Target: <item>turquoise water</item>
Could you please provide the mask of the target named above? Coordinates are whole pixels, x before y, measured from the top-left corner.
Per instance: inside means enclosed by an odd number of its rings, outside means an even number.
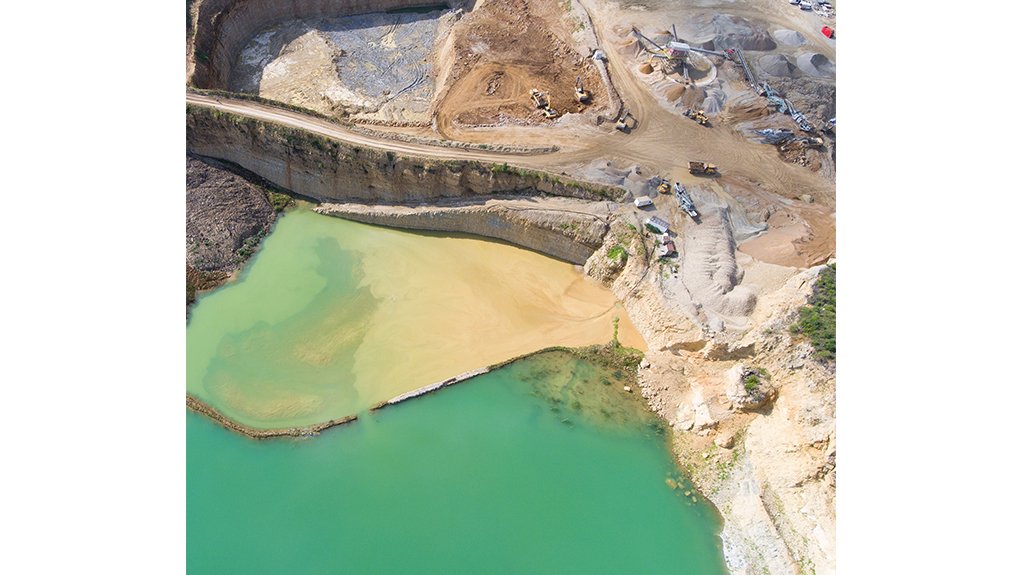
[[[669,484],[680,479],[657,421],[644,411],[636,395],[623,392],[619,373],[602,369],[562,352],[537,356],[432,395],[378,412],[311,439],[256,441],[226,431],[200,415],[187,414],[188,573],[438,573],[451,574],[554,573],[725,574],[718,535],[720,519],[701,499],[697,504]]]

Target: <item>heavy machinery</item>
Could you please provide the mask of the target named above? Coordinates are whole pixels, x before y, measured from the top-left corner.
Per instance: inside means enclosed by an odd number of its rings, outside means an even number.
[[[626,110],[623,110],[620,116],[616,119],[615,124],[616,129],[623,132],[627,132],[630,128],[628,124],[627,120],[630,116],[630,112]]]
[[[696,175],[718,175],[719,173],[717,166],[709,163],[698,161],[689,161],[689,172]]]
[[[654,176],[648,180],[649,187],[653,190],[652,194],[666,194],[670,192],[670,183],[665,179],[659,176]]]
[[[699,215],[694,206],[694,204],[685,187],[677,181],[674,185],[673,190],[680,207],[693,219],[697,219]]]
[[[533,88],[530,91],[530,98],[537,108],[541,110],[544,116],[550,120],[559,116],[557,110],[550,107],[549,99],[545,93],[537,89]]]
[[[590,93],[585,90],[583,82],[580,75],[578,76],[575,84],[575,97],[578,102],[582,104],[588,103],[590,100]]]
[[[542,92],[538,89],[532,88],[530,91],[530,96],[535,106],[540,109],[545,108],[549,106],[549,100],[547,96]]]
[[[686,109],[683,113],[685,116],[693,120],[699,124],[705,126],[709,126],[709,122],[708,118],[703,110],[695,111],[691,109]]]

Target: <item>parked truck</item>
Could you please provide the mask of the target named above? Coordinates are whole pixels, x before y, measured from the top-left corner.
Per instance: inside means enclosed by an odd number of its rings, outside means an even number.
[[[715,175],[719,174],[717,166],[709,163],[698,161],[689,161],[689,172],[696,175]]]

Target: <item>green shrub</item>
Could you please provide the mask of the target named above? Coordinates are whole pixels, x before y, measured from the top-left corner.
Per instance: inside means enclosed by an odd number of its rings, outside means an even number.
[[[813,293],[807,304],[799,310],[799,318],[790,328],[792,334],[806,336],[812,344],[817,358],[826,361],[836,360],[836,264],[833,264],[822,270],[814,286]]]
[[[274,211],[279,213],[291,205],[293,201],[291,197],[285,194],[271,191],[272,192],[268,192],[268,197],[273,207]]]
[[[621,244],[617,244],[610,249],[607,253],[607,257],[612,260],[619,260],[623,262],[627,262],[628,254],[626,250]]]

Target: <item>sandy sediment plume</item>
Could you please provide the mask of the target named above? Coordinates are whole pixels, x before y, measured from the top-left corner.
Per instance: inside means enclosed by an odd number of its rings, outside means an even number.
[[[224,415],[215,408],[192,395],[186,394],[186,404],[188,408],[211,419],[227,429],[255,439],[265,439],[283,437],[304,437],[316,435],[324,430],[349,423],[357,420],[357,415],[352,415],[306,426],[271,429],[254,428],[238,422]]]
[[[327,203],[316,208],[317,212],[362,222],[408,229],[460,232],[503,240],[580,265],[584,263],[601,244],[608,225],[606,210],[602,214],[592,203],[567,199],[524,197],[512,199],[488,197],[469,200],[456,200],[422,206],[403,206]]]

